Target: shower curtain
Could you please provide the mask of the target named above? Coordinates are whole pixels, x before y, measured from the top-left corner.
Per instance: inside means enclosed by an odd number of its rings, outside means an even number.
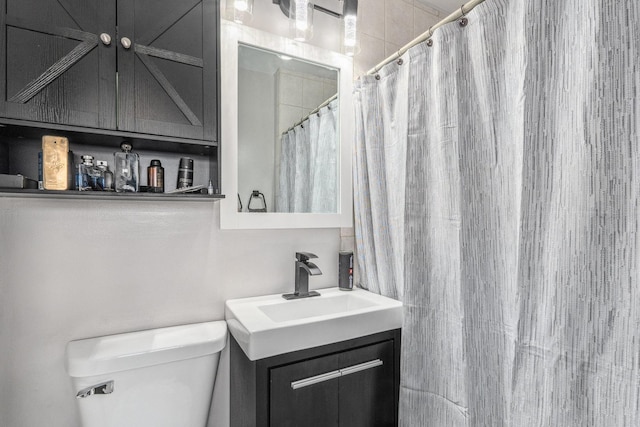
[[[281,135],[280,167],[276,191],[276,212],[287,212],[326,213],[337,212],[337,153],[338,147],[337,134],[338,100],[336,99],[320,109],[317,114],[313,114],[301,124]]]
[[[362,287],[403,300],[404,316],[401,368],[400,425],[410,427],[527,426],[640,426],[640,257],[638,236],[640,216],[640,28],[640,5],[637,1],[555,0],[488,0],[468,14],[468,25],[448,24],[435,32],[432,47],[420,43],[376,76],[363,77],[356,88],[355,212],[357,249]]]

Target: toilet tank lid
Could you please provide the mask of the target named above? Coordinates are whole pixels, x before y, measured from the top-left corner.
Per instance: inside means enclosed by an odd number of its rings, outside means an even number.
[[[99,375],[145,367],[213,354],[221,351],[226,344],[227,328],[225,320],[177,326],[133,332],[79,340],[68,342],[66,350],[66,366],[68,374],[72,377],[82,377]]]

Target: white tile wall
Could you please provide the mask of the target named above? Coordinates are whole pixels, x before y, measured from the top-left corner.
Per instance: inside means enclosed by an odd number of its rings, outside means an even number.
[[[359,0],[358,23],[358,33],[360,40],[361,51],[354,59],[354,78],[359,77],[419,35],[428,30],[433,25],[444,18],[446,14],[434,8],[428,6],[418,0]]]
[[[279,86],[279,103],[291,106],[302,106],[303,88],[303,78],[287,71],[285,79],[280,76],[286,72],[279,70],[277,79]]]
[[[316,78],[308,78],[303,81],[303,108],[312,110],[316,108],[326,99],[324,96],[323,82],[322,79]]]

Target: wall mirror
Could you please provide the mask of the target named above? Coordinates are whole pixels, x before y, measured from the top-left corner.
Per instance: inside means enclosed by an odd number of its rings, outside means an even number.
[[[353,133],[352,100],[352,59],[344,55],[223,20],[221,29],[222,163],[222,192],[227,196],[221,203],[221,228],[226,229],[351,227],[352,223],[351,165]]]

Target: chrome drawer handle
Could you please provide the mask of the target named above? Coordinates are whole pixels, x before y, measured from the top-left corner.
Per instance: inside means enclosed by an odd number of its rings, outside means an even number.
[[[351,374],[373,368],[379,366],[384,365],[381,359],[374,360],[349,367],[340,370],[342,376]]]
[[[341,372],[338,370],[334,371],[303,379],[297,381],[291,382],[291,389],[295,390],[315,384],[331,380],[332,379],[338,378],[341,376]]]
[[[310,377],[292,382],[291,383],[291,388],[295,390],[315,384],[327,381],[344,376],[370,369],[383,365],[383,361],[379,359],[376,359],[371,361],[355,365],[345,368]]]

